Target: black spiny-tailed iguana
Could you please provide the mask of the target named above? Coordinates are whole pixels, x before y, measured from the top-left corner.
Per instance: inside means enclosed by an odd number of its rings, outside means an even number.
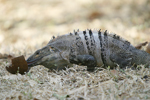
[[[138,65],[140,64],[144,64],[149,65],[150,63],[150,54],[146,53],[145,51],[139,50],[132,46],[129,42],[114,34],[109,33],[106,31],[86,30],[84,31],[79,31],[60,36],[56,37],[58,38],[53,38],[46,46],[38,50],[32,55],[27,59],[28,66],[31,67],[37,65],[43,65],[48,68],[51,69],[64,69],[66,65],[67,66],[74,64],[87,66],[87,70],[89,71],[93,71],[96,66],[109,66],[112,68],[116,66],[118,64],[121,68],[125,68],[127,66],[131,66],[134,64]]]

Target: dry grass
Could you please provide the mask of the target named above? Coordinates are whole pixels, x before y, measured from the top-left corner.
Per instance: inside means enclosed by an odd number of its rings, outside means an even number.
[[[41,48],[44,45],[50,40],[52,35],[64,34],[71,31],[71,32],[75,29],[85,30],[86,28],[97,29],[106,29],[110,31],[114,32],[126,39],[130,41],[134,45],[150,40],[150,0],[129,0],[131,1],[124,0],[118,1],[120,0],[101,0],[97,1],[85,0],[77,0],[73,2],[69,0],[62,1],[54,0],[22,0],[0,0],[0,48],[1,46],[0,53],[12,54],[16,56],[25,55],[26,58],[37,49]],[[79,100],[88,99],[96,100],[94,99],[105,100],[133,100],[150,99],[150,69],[145,68],[141,64],[140,69],[135,70],[127,69],[123,71],[119,71],[119,69],[113,70],[99,68],[94,72],[87,72],[86,67],[82,66],[74,66],[65,70],[48,72],[48,70],[42,66],[36,66],[31,69],[30,72],[24,75],[16,74],[18,75],[13,75],[7,72],[5,68],[9,63],[9,61],[0,58],[0,100],[25,100],[29,99],[38,100],[36,99],[45,100],[54,100],[75,99]]]
[[[21,100],[32,99],[39,99],[43,100],[52,99],[58,99],[62,100],[67,99],[90,99],[105,100],[109,99],[114,100],[119,99],[120,100],[128,99],[132,100],[143,99],[150,99],[150,94],[149,96],[150,90],[150,69],[145,69],[144,66],[139,66],[142,68],[139,70],[134,70],[128,69],[122,72],[117,70],[102,69],[98,69],[94,72],[87,72],[85,67],[75,66],[71,68],[66,68],[66,70],[48,72],[48,69],[45,68],[41,66],[37,66],[31,69],[30,72],[25,75],[19,75],[21,74],[13,75],[12,75],[5,70],[5,66],[3,65],[1,69],[4,71],[1,74],[0,81],[1,79],[1,85],[0,89],[1,91],[0,96],[1,98],[9,100],[10,99],[17,100],[21,98]]]

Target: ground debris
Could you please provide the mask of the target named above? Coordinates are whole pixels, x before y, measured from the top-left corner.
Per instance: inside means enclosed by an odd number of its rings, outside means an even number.
[[[146,48],[146,52],[150,54],[150,42]]]
[[[144,46],[146,46],[148,44],[147,40],[146,42],[138,44],[139,45],[135,46],[135,48],[140,49]]]
[[[21,74],[25,74],[26,71],[27,73],[28,67],[27,62],[26,61],[24,57],[25,56],[18,56],[20,57],[16,57],[12,59],[12,64],[10,66],[6,66],[7,71],[11,73],[12,74],[20,73]]]

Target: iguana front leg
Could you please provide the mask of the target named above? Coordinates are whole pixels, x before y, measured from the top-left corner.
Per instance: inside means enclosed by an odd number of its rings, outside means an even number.
[[[96,66],[96,61],[94,57],[90,55],[79,55],[75,56],[76,55],[72,56],[69,58],[70,62],[70,63],[80,65],[87,66],[87,71],[94,71],[94,69]]]

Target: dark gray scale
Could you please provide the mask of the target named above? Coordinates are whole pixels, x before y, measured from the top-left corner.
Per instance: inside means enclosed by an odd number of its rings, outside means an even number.
[[[83,31],[84,36],[86,43],[87,49],[89,54],[92,55],[92,51],[90,49],[90,42],[88,37],[86,33],[86,31]]]
[[[124,47],[125,49],[129,49],[130,45],[130,42],[126,41],[125,42]]]
[[[74,63],[72,62],[76,61],[77,50],[76,49],[76,40],[73,40],[73,41],[70,47],[69,59],[70,63]],[[70,35],[74,37],[76,34],[77,36],[77,31],[76,33],[75,31],[74,36],[71,32]]]
[[[114,34],[111,40],[112,40],[112,48],[114,48],[114,50],[116,49],[116,47],[119,49],[117,45],[120,45],[121,41],[120,43],[120,37],[115,34]],[[115,52],[116,52],[116,51],[113,51]]]
[[[102,44],[104,51],[103,53],[105,65],[107,67],[108,66],[108,62],[107,62],[109,58],[107,57],[109,57],[108,50],[108,40],[107,29],[104,33],[103,41]]]
[[[85,53],[84,52],[84,48],[83,43],[80,36],[79,36],[78,32],[75,32],[73,36],[74,37],[75,37],[73,41],[73,44],[71,46],[71,50],[74,52],[70,52],[71,54],[69,55],[77,55]]]
[[[113,38],[113,44],[114,42],[116,46],[116,44],[121,46],[119,47],[126,50],[128,50],[128,49],[130,46],[130,42],[124,40],[120,38],[121,37],[115,34],[113,36],[114,40]]]
[[[105,57],[106,55],[106,54],[108,47],[108,40],[107,29],[104,33],[104,37],[103,42],[104,40],[103,45],[105,53]]]
[[[117,44],[114,45],[118,44],[117,45],[121,44],[120,43],[120,37],[118,35],[114,34],[113,37],[113,38],[112,42]]]
[[[94,55],[95,47],[95,42],[93,34],[91,30],[89,30],[90,39],[91,45],[89,46],[91,46],[90,50],[92,55]]]
[[[75,32],[76,38],[75,37],[75,42],[77,54],[82,54],[86,51],[84,51],[84,46],[80,36],[79,36],[78,32]]]
[[[105,31],[104,37],[102,34],[100,30],[98,32],[100,42],[101,52],[101,58],[103,63],[106,68],[107,66],[106,57],[106,53],[107,49],[106,51],[107,48],[106,48],[108,44],[107,32],[106,34],[107,31]],[[106,40],[105,41],[105,39],[106,39]]]
[[[69,59],[70,63],[74,63],[72,62],[76,61],[76,59],[75,48],[71,46],[70,49]]]

